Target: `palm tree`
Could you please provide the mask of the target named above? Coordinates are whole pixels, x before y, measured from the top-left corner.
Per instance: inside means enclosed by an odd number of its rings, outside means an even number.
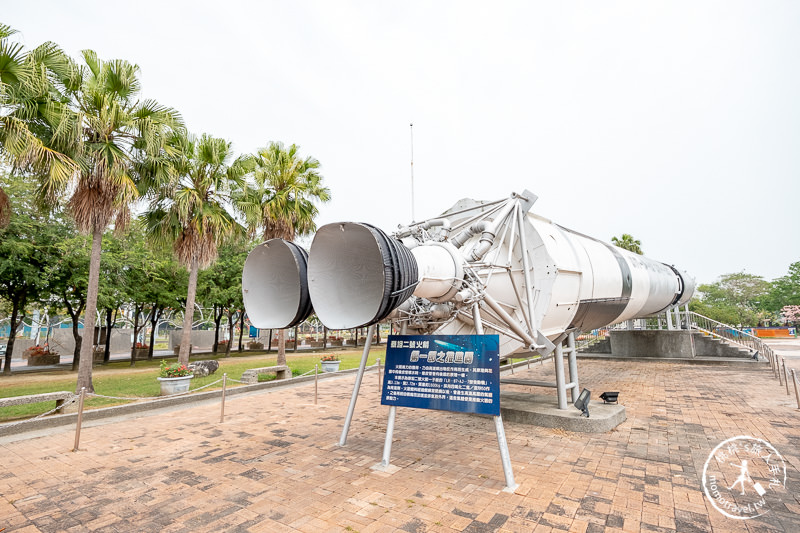
[[[204,135],[200,139],[184,134],[174,136],[172,143],[177,150],[177,154],[169,160],[174,173],[172,179],[154,182],[150,193],[151,203],[143,218],[146,233],[155,243],[171,245],[177,258],[190,271],[183,328],[178,361],[182,364],[188,364],[191,342],[191,334],[199,270],[209,266],[217,257],[218,247],[229,238],[244,234],[244,229],[226,208],[235,207],[236,194],[244,182],[244,177],[250,169],[250,158],[245,156],[234,159],[231,144],[224,140]]]
[[[621,237],[617,238],[616,236],[612,237],[612,243],[616,246],[627,250],[640,255],[643,255],[643,251],[641,249],[641,241],[635,239],[631,234],[623,233]]]
[[[286,148],[279,142],[271,142],[268,147],[259,150],[254,158],[255,168],[254,174],[255,188],[251,190],[243,208],[251,229],[256,232],[260,231],[264,240],[278,237],[292,242],[297,236],[310,234],[316,231],[315,219],[318,214],[317,202],[327,202],[331,199],[330,190],[322,185],[322,177],[318,171],[320,165],[319,161],[312,157],[301,158],[298,153],[299,147],[293,144]],[[278,330],[278,365],[285,365],[285,330]]]
[[[63,152],[69,149],[77,133],[77,123],[64,105],[65,100],[63,81],[71,78],[74,70],[70,61],[54,43],[47,42],[27,53],[20,44],[11,42],[9,38],[18,32],[7,25],[0,24],[0,159],[10,163],[13,170],[47,176],[47,181],[58,182],[68,181],[78,170],[75,162]],[[0,228],[7,225],[11,214],[7,194],[0,187]]]
[[[139,67],[123,60],[102,61],[90,49],[81,53],[86,66],[78,66],[71,61],[65,77],[59,78],[67,98],[62,107],[79,127],[69,130],[61,128],[45,143],[68,149],[67,153],[77,162],[79,171],[67,179],[61,179],[52,173],[42,178],[39,194],[47,203],[54,204],[67,197],[67,207],[79,230],[92,236],[89,276],[84,319],[84,334],[93,336],[96,318],[101,249],[104,230],[114,221],[116,231],[122,231],[130,217],[130,205],[138,196],[134,162],[161,156],[165,150],[165,143],[170,133],[183,127],[178,113],[151,100],[139,101]],[[76,389],[93,390],[91,375],[93,342],[82,342]]]

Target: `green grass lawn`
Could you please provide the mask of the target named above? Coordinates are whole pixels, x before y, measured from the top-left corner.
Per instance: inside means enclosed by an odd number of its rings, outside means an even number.
[[[130,362],[116,362],[93,368],[93,382],[96,395],[129,398],[143,398],[159,396],[160,386],[157,379],[161,359],[150,361],[137,361],[135,367],[130,367]],[[59,391],[74,391],[77,377],[76,372],[64,371],[46,372],[14,375],[10,377],[0,377],[0,397],[9,397]],[[222,379],[223,373],[227,373],[229,378],[239,380],[245,370],[275,365],[277,356],[273,353],[256,356],[250,351],[243,354],[232,353],[230,357],[209,357],[211,354],[199,355],[196,359],[216,359],[220,364],[220,368],[215,374],[205,377],[192,378],[191,391]],[[55,401],[0,408],[0,423],[37,416],[54,408]],[[322,354],[295,355],[287,352],[287,363],[292,370],[293,376],[298,376],[314,369],[314,365],[319,363]],[[341,358],[340,370],[355,368],[360,364],[362,349],[333,352]],[[129,403],[125,400],[89,397],[84,405],[86,409]],[[376,358],[385,359],[385,345],[374,348],[370,353],[367,365],[374,365]],[[222,388],[221,382],[202,390],[213,390]],[[274,376],[261,376],[260,381],[274,380]],[[228,379],[228,387],[242,386]],[[176,357],[167,360],[174,361]]]

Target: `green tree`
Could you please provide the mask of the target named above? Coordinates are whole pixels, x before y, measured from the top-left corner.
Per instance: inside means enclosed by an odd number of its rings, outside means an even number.
[[[243,186],[245,174],[249,171],[249,157],[234,158],[230,142],[203,134],[199,139],[191,135],[179,134],[171,141],[176,154],[170,158],[169,163],[174,172],[174,177],[163,181],[155,179],[150,192],[151,202],[143,218],[148,237],[156,244],[171,245],[179,262],[188,269],[189,277],[184,320],[178,362],[188,365],[194,309],[199,269],[207,268],[217,257],[218,246],[229,239],[243,235],[244,231],[227,208],[235,205],[236,192]]]
[[[121,232],[130,216],[130,205],[138,196],[134,162],[162,156],[168,134],[183,127],[178,113],[151,100],[140,101],[139,67],[123,60],[102,61],[91,49],[81,52],[85,66],[73,65],[67,78],[61,79],[68,100],[66,107],[74,116],[78,127],[69,141],[59,143],[79,166],[79,172],[71,180],[57,180],[50,175],[43,177],[39,193],[42,198],[52,204],[66,197],[69,211],[80,231],[91,235],[92,239],[84,324],[84,332],[93,336],[96,320],[102,240],[105,229],[114,221],[116,230]],[[94,390],[91,375],[93,355],[93,341],[82,344],[76,389]]]
[[[243,312],[242,289],[242,272],[248,252],[243,242],[231,242],[220,248],[218,260],[209,268],[201,273],[201,279],[198,285],[203,287],[203,305],[214,309],[215,334],[214,351],[218,350],[219,332],[222,317],[226,316],[229,332],[229,341],[226,347],[226,355],[230,354],[236,322],[240,320]]]
[[[23,46],[9,39],[18,32],[9,26],[0,23],[0,159],[11,164],[14,171],[47,176],[44,182],[59,183],[67,182],[77,171],[77,165],[65,152],[73,146],[72,138],[77,135],[78,125],[73,113],[67,112],[64,82],[71,79],[75,68],[55,43],[47,42],[28,52]],[[10,206],[7,194],[0,187],[0,228],[8,223],[10,215]]]
[[[329,189],[322,184],[323,177],[318,172],[320,165],[319,161],[312,157],[300,158],[299,147],[293,144],[286,148],[281,142],[271,142],[269,146],[258,151],[254,158],[255,166],[254,178],[255,187],[249,191],[243,209],[251,230],[262,235],[264,240],[279,238],[292,241],[299,236],[307,235],[316,231],[315,219],[318,214],[317,204],[329,201],[331,197]],[[278,330],[278,365],[286,365],[285,346],[285,330]]]
[[[756,326],[764,314],[764,305],[770,286],[761,276],[740,272],[720,276],[719,281],[711,284],[700,285],[697,289],[700,293],[699,302],[695,305],[694,310],[699,313],[721,322],[737,326]]]
[[[776,279],[772,282],[767,300],[767,306],[769,310],[777,313],[785,306],[796,306],[800,305],[800,261],[791,264],[786,275]]]
[[[71,226],[62,225],[57,232],[58,239],[54,246],[58,258],[45,269],[49,290],[56,299],[66,310],[72,321],[72,331],[75,344],[73,355],[72,370],[77,370],[82,343],[82,336],[80,332],[80,319],[85,306],[89,264],[89,242],[86,237],[78,234]]]
[[[154,311],[154,307],[150,305],[154,297],[153,292],[158,290],[164,280],[160,277],[159,266],[159,259],[147,244],[141,231],[137,231],[138,228],[134,228],[125,236],[122,257],[123,262],[126,266],[122,278],[125,298],[125,302],[132,311],[133,323],[133,341],[130,354],[130,365],[135,367],[137,343],[144,343],[143,334],[151,315]]]
[[[631,235],[624,232],[619,238],[615,236],[611,239],[612,243],[616,246],[640,255],[643,255],[643,252],[641,248],[641,241],[636,239]]]
[[[10,204],[17,215],[11,218],[7,226],[0,230],[0,297],[7,304],[10,322],[10,329],[3,369],[3,374],[10,376],[15,337],[26,311],[28,304],[47,296],[47,280],[45,274],[46,269],[51,266],[57,256],[55,246],[58,241],[57,225],[54,215],[40,212],[32,202],[34,185],[30,180],[17,176],[12,180],[6,175],[0,175],[0,185],[8,193]]]
[[[120,310],[127,300],[127,296],[125,292],[125,274],[129,267],[125,261],[124,252],[127,247],[124,241],[111,233],[107,231],[103,237],[103,242],[102,246],[103,254],[98,295],[98,309],[105,318],[105,342],[103,362],[108,363],[110,359],[110,353],[113,332]]]

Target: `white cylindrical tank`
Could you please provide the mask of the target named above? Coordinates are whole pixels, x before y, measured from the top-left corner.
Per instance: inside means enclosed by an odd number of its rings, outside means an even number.
[[[552,350],[552,342],[571,330],[587,331],[625,320],[650,316],[689,301],[695,286],[693,279],[672,266],[622,249],[568,229],[529,212],[536,196],[528,191],[494,203],[463,199],[437,219],[402,228],[395,239],[370,224],[349,222],[329,224],[318,229],[306,261],[305,251],[293,244],[275,240],[256,248],[248,258],[243,276],[245,304],[254,324],[264,327],[287,327],[306,317],[313,307],[320,321],[332,330],[365,326],[384,319],[396,309],[408,328],[417,332],[444,334],[476,334],[475,320],[479,317],[485,333],[499,333],[501,357],[521,350]]]
[[[523,215],[524,241],[519,230],[512,228],[499,233],[493,247],[480,265],[474,267],[489,294],[502,305],[503,309],[520,323],[531,322],[531,327],[553,341],[568,330],[588,331],[625,320],[655,315],[674,305],[681,305],[690,299],[694,288],[694,280],[667,264],[633,253],[560,226],[545,218],[530,213]],[[450,217],[452,226],[459,227],[461,222],[475,216],[474,210],[488,211],[480,202],[462,200],[441,217]],[[462,310],[457,320],[443,325],[437,334],[473,334],[475,330],[471,313]],[[513,335],[501,335],[501,355],[527,349],[524,343]],[[533,300],[533,320],[527,317],[528,304],[522,253],[528,253],[528,272]],[[473,248],[479,245],[480,235],[474,235],[461,246],[462,255],[468,255]],[[482,313],[483,320],[497,323],[498,331],[505,329],[490,313]]]

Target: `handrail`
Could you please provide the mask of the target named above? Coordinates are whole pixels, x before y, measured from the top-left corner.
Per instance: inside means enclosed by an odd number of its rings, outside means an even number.
[[[776,370],[775,355],[771,347],[759,338],[753,335],[726,324],[722,323],[710,318],[691,311],[686,311],[681,314],[687,317],[686,321],[695,329],[709,335],[713,336],[758,352],[762,355],[767,358],[773,370]]]
[[[773,372],[778,376],[776,356],[772,348],[759,338],[735,327],[715,320],[695,312],[686,310],[679,312],[678,329],[689,327],[695,330],[730,343],[738,345],[756,352],[761,356],[767,359]],[[578,343],[579,349],[584,349],[589,345],[605,337],[608,330],[628,329],[629,325],[628,321],[622,321],[591,332],[581,334]],[[663,321],[662,316],[643,319],[636,319],[632,321],[635,325],[633,329],[661,329],[670,321]]]

